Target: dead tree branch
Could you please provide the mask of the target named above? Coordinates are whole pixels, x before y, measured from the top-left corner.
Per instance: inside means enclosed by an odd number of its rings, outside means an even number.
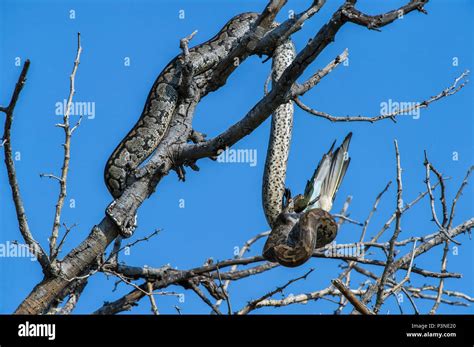
[[[360,115],[356,116],[334,116],[325,112],[316,110],[306,105],[298,98],[294,99],[295,103],[304,111],[312,115],[326,119],[332,122],[367,122],[372,123],[383,120],[389,119],[395,121],[397,116],[409,115],[412,112],[422,108],[426,108],[432,103],[444,98],[455,94],[463,88],[468,82],[466,78],[471,71],[467,70],[456,78],[453,84],[436,95],[431,97],[428,99],[405,108],[402,108],[396,111],[385,114],[381,114],[377,116],[364,116]],[[459,84],[461,80],[463,82]]]
[[[80,57],[82,50],[80,38],[80,32],[77,35],[77,51],[72,72],[70,76],[70,89],[66,109],[63,116],[63,123],[56,125],[64,130],[65,140],[63,145],[64,153],[63,163],[61,171],[61,176],[59,180],[60,190],[56,206],[52,231],[50,239],[50,257],[53,262],[58,255],[58,251],[56,244],[59,233],[59,229],[61,224],[61,213],[67,193],[67,181],[70,159],[70,149],[72,133],[80,125],[80,119],[72,129],[70,125],[70,113],[73,97],[75,93],[75,77],[80,61]]]
[[[359,313],[366,315],[373,315],[374,313],[368,309],[365,305],[360,302],[353,293],[353,292],[348,289],[340,280],[336,279],[337,280],[332,280],[332,284],[341,292],[354,307]]]
[[[26,77],[30,65],[30,61],[26,60],[14,89],[8,106],[0,108],[0,109],[6,116],[2,143],[3,145],[9,184],[12,191],[12,195],[18,221],[20,232],[25,242],[28,246],[30,250],[38,260],[42,268],[43,273],[48,276],[54,271],[51,265],[49,258],[39,242],[36,241],[29,227],[26,213],[21,195],[15,167],[13,159],[11,132],[15,106],[26,81]]]
[[[301,276],[291,280],[282,286],[278,287],[270,292],[257,299],[250,302],[244,307],[235,314],[239,315],[243,315],[247,314],[252,311],[257,307],[258,303],[263,301],[271,297],[275,294],[281,292],[286,288],[293,283],[302,279],[306,279],[309,274],[315,270],[311,268],[308,272]]]
[[[265,231],[267,232],[260,233],[258,234],[254,237],[245,242],[245,243],[241,249],[239,251],[239,255],[238,253],[237,259],[241,259],[254,243],[258,241],[260,239],[264,237],[269,235],[270,231]],[[222,287],[224,291],[226,291],[229,285],[231,280],[227,279],[224,283]],[[228,274],[232,274],[236,272],[238,265],[233,265],[230,270]],[[222,302],[222,299],[218,299],[216,303],[215,304],[216,307],[219,307]],[[274,265],[278,267],[279,264]]]
[[[345,58],[344,54],[329,64],[327,69],[317,73],[301,86],[297,81],[328,45],[333,42],[340,28],[347,23],[354,23],[372,29],[378,29],[413,11],[423,12],[427,0],[413,0],[396,10],[375,16],[370,16],[357,10],[354,0],[347,0],[299,53],[270,91],[264,96],[236,123],[213,138],[207,140],[202,137],[194,143],[188,143],[195,133],[192,126],[195,107],[206,94],[223,86],[242,61],[252,55],[272,55],[280,40],[290,38],[292,34],[301,29],[305,21],[312,17],[323,6],[325,1],[313,1],[309,8],[278,26],[273,20],[285,4],[286,0],[271,0],[247,33],[214,68],[198,77],[191,72],[185,76],[183,86],[196,84],[196,94],[181,91],[180,108],[186,112],[177,112],[173,123],[148,162],[137,171],[122,195],[109,206],[117,220],[112,221],[107,215],[94,227],[88,237],[59,262],[60,272],[57,276],[46,277],[19,306],[16,313],[28,314],[45,312],[54,300],[72,281],[87,277],[98,271],[114,275],[134,288],[131,292],[112,303],[107,303],[95,312],[99,314],[112,314],[132,308],[142,298],[153,294],[155,290],[172,285],[179,285],[186,289],[193,289],[201,299],[210,302],[199,288],[199,284],[219,282],[221,291],[225,294],[229,282],[222,281],[236,280],[270,270],[277,265],[269,263],[260,264],[237,272],[236,265],[247,265],[263,262],[263,257],[259,255],[246,258],[231,259],[186,270],[176,270],[168,267],[154,268],[134,267],[117,263],[115,256],[121,248],[119,242],[112,252],[112,256],[103,262],[103,255],[106,249],[118,236],[118,226],[133,218],[144,200],[150,196],[164,177],[172,170],[187,165],[193,167],[199,159],[215,157],[220,150],[233,145],[251,133],[265,121],[277,107],[312,88]],[[413,266],[413,259],[447,240],[438,232],[423,240],[409,253],[395,261],[394,256],[396,245],[418,241],[418,239],[397,241],[401,215],[430,192],[423,193],[410,204],[404,206],[401,202],[401,171],[398,158],[398,169],[397,182],[399,187],[396,211],[378,233],[364,246],[365,250],[374,247],[388,251],[387,261],[350,256],[330,256],[319,250],[314,251],[314,257],[340,259],[358,264],[368,264],[384,267],[384,275],[378,286],[351,290],[348,273],[346,269],[347,290],[359,296],[358,301],[365,306],[378,289],[377,297],[383,298],[395,284],[390,279],[397,270],[404,270],[408,273],[438,278],[455,277],[460,274],[444,272],[438,273]],[[465,85],[466,72],[457,79],[453,86],[418,106],[425,107],[430,103],[457,92]],[[294,281],[306,277],[307,274],[254,301],[238,312],[247,313],[264,305],[274,293],[281,291]],[[474,224],[474,220],[470,220],[451,228],[451,217],[446,232],[451,239],[470,229]],[[395,221],[395,232],[387,246],[377,240]],[[322,298],[327,295],[340,296],[341,292],[337,291],[332,287],[315,295]],[[187,42],[182,42],[183,55],[179,56],[186,65]],[[370,214],[362,234],[362,240],[370,220]],[[427,294],[412,292],[413,297],[419,296]],[[233,267],[227,272],[221,272],[222,268]],[[400,289],[409,291],[404,282]],[[348,217],[343,213],[340,219],[346,221]],[[456,198],[452,207],[452,217],[454,213]],[[142,280],[142,284],[135,284],[135,280]],[[216,309],[219,305],[210,305]],[[440,302],[447,302],[442,297]],[[195,287],[190,286],[191,280]]]
[[[383,274],[378,283],[378,287],[376,303],[373,311],[377,314],[383,302],[383,290],[388,277],[390,266],[391,268],[394,258],[395,244],[401,231],[401,220],[403,205],[402,192],[403,190],[400,157],[397,140],[394,141],[396,158],[397,178],[397,204],[396,213],[395,230],[391,239],[389,243],[389,249],[387,259],[387,265],[385,266]],[[408,270],[408,273],[411,272],[411,265]],[[412,259],[413,262],[413,256]]]

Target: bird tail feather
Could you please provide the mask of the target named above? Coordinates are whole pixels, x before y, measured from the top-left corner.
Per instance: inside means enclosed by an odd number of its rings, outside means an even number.
[[[348,151],[352,133],[349,133],[345,138],[342,144],[333,153],[334,142],[330,149],[323,157],[313,175],[312,179],[308,183],[305,190],[305,195],[308,199],[309,203],[306,210],[317,208],[320,208],[326,211],[330,211],[336,194],[342,182],[350,162]]]

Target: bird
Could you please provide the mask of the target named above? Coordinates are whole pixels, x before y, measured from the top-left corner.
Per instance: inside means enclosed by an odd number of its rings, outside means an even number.
[[[328,152],[324,155],[310,180],[308,180],[305,188],[304,195],[299,195],[294,198],[294,208],[295,212],[300,212],[307,211],[318,208],[328,212],[332,209],[333,201],[345,175],[351,160],[348,154],[349,147],[352,136],[352,131],[345,138],[340,146],[333,152],[336,141],[334,141]]]
[[[320,248],[332,242],[336,237],[338,230],[338,225],[330,213],[335,197],[350,164],[349,149],[352,133],[348,133],[341,144],[334,152],[335,140],[327,153],[323,156],[312,176],[307,182],[304,193],[298,195],[289,202],[278,217],[264,246],[263,255],[267,260],[279,263],[284,266],[295,267],[304,263],[312,256],[314,249]]]
[[[309,225],[309,223],[314,224],[315,220],[318,224],[316,242],[315,248],[320,248],[330,243],[335,239],[338,229],[337,223],[329,212],[331,211],[336,194],[341,184],[349,166],[351,158],[349,156],[349,147],[352,136],[352,131],[345,138],[340,146],[333,152],[336,140],[334,141],[328,152],[324,155],[310,180],[308,180],[305,189],[304,195],[295,198],[294,205],[295,212],[300,213],[306,213],[306,216],[311,218],[300,218],[300,227],[313,228],[317,225]]]

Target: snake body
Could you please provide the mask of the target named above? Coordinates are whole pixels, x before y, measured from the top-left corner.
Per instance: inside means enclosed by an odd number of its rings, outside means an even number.
[[[274,111],[271,121],[271,128],[264,170],[262,189],[262,199],[265,216],[269,225],[273,226],[278,216],[282,210],[282,203],[285,190],[285,183],[287,163],[289,153],[293,123],[293,115],[294,111],[293,104],[291,101],[281,105]],[[295,49],[292,41],[288,40],[276,48],[273,56],[272,67],[272,79],[273,83],[277,82],[286,68],[290,65],[295,57]]]
[[[299,196],[298,200],[293,202],[290,196],[286,206],[282,205],[285,194],[285,183],[287,163],[290,148],[294,111],[292,101],[277,107],[272,116],[271,131],[264,170],[262,190],[262,198],[264,213],[268,223],[272,229],[263,249],[263,255],[267,260],[279,263],[284,266],[293,267],[301,265],[311,257],[315,248],[320,248],[333,241],[337,234],[338,227],[330,213],[335,195],[341,183],[349,164],[347,153],[351,135],[347,136],[342,145],[333,153],[333,145],[328,153],[324,155],[312,178],[307,185],[304,196]],[[290,40],[276,48],[273,56],[272,77],[273,83],[277,82],[284,71],[292,62],[295,56],[295,49]]]
[[[347,167],[338,152],[340,148],[332,155],[331,149],[325,157],[309,183],[303,199],[304,211],[295,211],[291,204],[284,208],[283,203],[287,162],[291,138],[293,119],[293,103],[289,101],[276,109],[273,113],[270,138],[264,172],[262,196],[265,215],[272,231],[264,247],[263,256],[271,261],[276,261],[285,266],[298,266],[310,257],[315,247],[321,246],[333,240],[337,231],[337,226],[329,212],[335,194]],[[199,84],[213,73],[213,68],[226,58],[232,50],[249,31],[258,17],[258,13],[243,13],[233,18],[210,40],[189,50],[186,56],[180,55],[173,59],[157,77],[148,95],[142,114],[137,122],[112,153],[107,162],[104,173],[104,177],[107,188],[115,199],[119,198],[127,187],[128,179],[135,171],[157,148],[165,135],[182,99],[186,97],[180,88],[185,82],[187,72],[192,71],[197,86],[200,90],[199,99],[214,89]],[[295,50],[291,40],[287,39],[276,47],[273,53],[272,78],[275,84],[295,57]],[[131,233],[128,226],[122,230],[120,224],[109,214],[121,231],[122,237],[129,237]],[[347,151],[348,142],[344,141],[341,153]]]
[[[168,128],[174,113],[177,111],[177,105],[181,96],[179,91],[183,76],[183,63],[182,54],[173,59],[165,68],[157,78],[150,91],[140,118],[115,149],[107,161],[104,172],[104,180],[109,191],[114,198],[120,197],[127,185],[127,179],[130,174],[153,153],[163,138]],[[192,63],[194,76],[198,77],[213,69],[231,50],[248,31],[258,16],[258,13],[243,13],[229,20],[216,36],[205,42],[190,49],[188,58]],[[205,95],[205,90],[201,97]]]

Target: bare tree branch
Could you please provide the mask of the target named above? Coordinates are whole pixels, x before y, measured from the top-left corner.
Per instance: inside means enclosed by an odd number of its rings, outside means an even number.
[[[353,23],[367,27],[368,29],[377,30],[382,27],[391,23],[398,19],[403,18],[404,15],[414,10],[427,14],[423,6],[429,1],[427,0],[412,0],[407,4],[395,10],[389,11],[389,12],[377,15],[368,15],[356,9],[355,6],[357,0],[347,0],[345,5],[343,8],[343,13],[347,20]]]
[[[430,309],[430,314],[435,314],[440,304],[442,297],[444,285],[444,279],[442,278],[439,283],[437,295],[435,302],[431,310]],[[447,268],[447,257],[449,249],[449,241],[447,240],[446,239],[445,244],[443,251],[443,254],[441,263],[441,272],[446,272]]]
[[[213,312],[219,315],[223,315],[222,314],[217,307],[217,306],[212,304],[212,303],[199,288],[191,279],[189,282],[188,282],[194,292],[213,310]]]
[[[5,113],[6,117],[2,142],[4,150],[5,160],[8,176],[8,180],[12,191],[12,195],[18,221],[20,232],[25,242],[39,262],[45,275],[48,276],[54,271],[50,261],[46,253],[38,242],[34,238],[30,230],[16,174],[16,170],[14,165],[12,148],[11,131],[15,106],[26,81],[26,77],[31,62],[27,59],[24,64],[9,103],[7,107],[1,107],[0,110]]]
[[[347,212],[347,211],[352,200],[352,196],[349,195],[346,199],[340,212],[339,213],[340,216],[344,216],[348,217],[349,215]],[[340,229],[340,228],[345,221],[344,218],[340,217],[342,218],[338,218],[337,225],[338,223],[338,229]]]
[[[432,192],[430,181],[430,171],[432,171],[439,175],[439,172],[435,169],[434,169],[432,165],[428,160],[426,150],[424,154],[425,158],[424,164],[426,169],[426,179],[425,181],[429,195],[431,209],[433,220],[439,228],[445,237],[451,241],[459,245],[460,243],[450,238],[446,230],[447,216],[444,187],[444,181],[441,177],[439,180],[441,187],[441,193],[443,208],[443,224],[440,223],[435,210],[435,203],[434,196]]]
[[[363,242],[369,224],[372,217],[376,211],[379,203],[383,195],[389,188],[392,182],[393,181],[389,181],[383,190],[378,194],[376,198],[372,209],[367,218],[363,224],[363,228],[360,239],[360,242]]]
[[[370,310],[362,303],[358,300],[354,294],[339,280],[337,279],[332,281],[332,283],[347,299],[354,307],[359,313],[366,315],[373,315],[374,313]]]
[[[323,69],[319,70],[308,79],[307,81],[300,85],[296,85],[293,89],[293,94],[295,99],[302,95],[317,85],[321,80],[335,69],[338,65],[347,60],[348,56],[348,50],[347,47],[344,51],[333,60],[325,67]]]
[[[263,301],[271,297],[275,294],[281,292],[287,287],[293,283],[302,279],[306,279],[309,274],[314,271],[314,269],[310,269],[309,271],[302,276],[296,278],[289,281],[285,284],[268,293],[257,299],[250,302],[244,307],[235,314],[239,315],[243,315],[247,314],[257,308],[258,303]]]
[[[198,77],[194,75],[190,61],[188,42],[193,35],[181,41],[183,63],[192,69],[183,72],[179,103],[186,111],[176,113],[173,125],[169,129],[150,160],[135,172],[123,194],[107,208],[120,217],[116,222],[107,216],[94,228],[86,240],[62,260],[60,275],[47,278],[37,285],[30,295],[18,308],[17,313],[43,313],[63,289],[99,271],[116,276],[125,283],[133,287],[131,292],[111,303],[106,303],[94,313],[113,314],[132,308],[142,297],[149,297],[153,312],[158,313],[154,300],[155,290],[173,285],[193,290],[216,314],[225,295],[229,312],[233,311],[226,291],[230,282],[267,271],[279,265],[265,262],[261,255],[243,258],[250,245],[266,234],[259,234],[242,248],[237,259],[231,259],[186,270],[177,270],[167,266],[152,268],[118,264],[117,255],[122,248],[120,241],[116,242],[110,256],[104,261],[103,255],[106,248],[117,236],[122,222],[131,222],[143,201],[151,195],[162,178],[175,169],[184,180],[184,166],[196,167],[196,161],[202,158],[215,158],[219,151],[234,144],[255,130],[280,105],[312,88],[347,56],[347,51],[300,85],[297,81],[317,57],[334,39],[340,28],[349,22],[365,26],[370,29],[377,29],[412,11],[422,11],[426,0],[413,0],[399,9],[376,16],[369,16],[355,9],[355,0],[347,0],[301,51],[270,91],[238,122],[214,138],[207,140],[192,128],[194,110],[201,97],[225,84],[227,79],[242,61],[251,55],[272,55],[277,44],[294,33],[324,5],[325,1],[315,0],[306,10],[279,25],[273,21],[285,4],[286,0],[271,0],[257,18],[249,31],[214,68]],[[350,263],[338,278],[347,280],[345,285],[341,280],[341,292],[332,286],[310,294],[302,294],[279,301],[270,299],[272,295],[283,290],[294,281],[305,278],[308,274],[293,280],[247,305],[236,313],[248,313],[261,307],[285,305],[320,298],[328,299],[343,309],[346,300],[334,301],[329,296],[344,296],[363,312],[365,305],[377,290],[377,300],[374,311],[378,311],[387,296],[399,290],[405,291],[416,312],[415,297],[455,305],[465,303],[443,299],[440,294],[448,295],[445,289],[437,287],[438,296],[431,296],[406,285],[411,275],[416,274],[433,278],[461,277],[458,273],[447,272],[445,268],[439,273],[414,266],[414,258],[445,241],[441,229],[430,235],[416,236],[399,241],[401,216],[426,195],[432,195],[432,190],[439,184],[442,190],[443,226],[451,239],[472,228],[474,219],[451,228],[455,204],[466,184],[462,185],[453,203],[448,222],[444,178],[438,174],[439,182],[404,207],[401,199],[402,187],[398,148],[396,143],[397,163],[397,209],[376,235],[368,242],[363,242],[369,223],[386,188],[379,194],[363,228],[360,243],[365,251],[372,247],[388,252],[387,261],[354,256],[328,254],[329,248],[315,250],[313,257],[343,260]],[[357,289],[350,290],[350,270],[353,268],[368,275],[370,279],[373,274],[361,268],[360,264],[382,266],[384,270],[377,286],[368,286],[366,282]],[[427,107],[430,103],[455,93],[465,86],[466,71],[451,87],[415,107]],[[389,243],[382,243],[377,240],[395,221],[395,231]],[[396,248],[413,242],[413,250],[394,261]],[[399,284],[391,278],[398,270],[406,270],[406,276]],[[346,207],[338,217],[340,223],[356,220],[349,218]],[[201,283],[217,301],[214,306],[200,288]],[[248,268],[237,271],[238,265],[253,265]],[[200,82],[196,95],[192,86]],[[464,293],[456,293],[467,302],[469,296],[461,297]],[[394,120],[396,115],[381,115]],[[44,175],[62,182],[62,178]],[[230,272],[220,272],[230,266]]]
[[[294,99],[295,103],[304,111],[318,117],[324,118],[333,122],[367,122],[372,123],[383,120],[388,119],[395,121],[396,117],[399,116],[407,115],[416,110],[428,107],[432,103],[444,98],[455,94],[463,88],[469,81],[464,80],[470,72],[467,70],[457,77],[452,85],[442,91],[438,94],[428,99],[405,108],[402,108],[396,111],[385,114],[381,114],[377,116],[373,116],[369,117],[360,115],[356,116],[334,116],[325,112],[316,110],[306,105],[298,98]],[[460,84],[458,83],[464,81]]]
[[[468,183],[468,179],[474,168],[474,166],[471,166],[468,170],[464,179],[452,203],[451,210],[449,218],[449,220],[447,228],[449,230],[451,227],[454,219],[456,204],[462,194],[464,188]]]
[[[264,237],[269,235],[270,231],[266,231],[258,234],[254,237],[245,242],[243,246],[239,251],[238,257],[236,258],[241,259],[254,243],[258,241],[260,239]],[[221,288],[225,291],[227,291],[227,289],[230,284],[230,279],[227,279],[224,283],[223,287]],[[234,273],[237,269],[238,265],[233,265],[230,270],[229,273],[230,274]],[[215,304],[216,307],[219,307],[222,302],[222,299],[219,299]],[[278,267],[279,264],[274,265]]]
[[[73,311],[77,304],[81,295],[85,288],[87,284],[87,279],[83,280],[81,280],[76,283],[73,288],[66,302],[63,307],[58,310],[58,314],[64,315],[69,314]]]
[[[391,239],[389,243],[389,252],[387,258],[387,264],[382,275],[382,276],[378,282],[378,286],[376,303],[374,307],[374,312],[377,314],[383,302],[383,292],[385,284],[389,275],[390,269],[392,265],[394,259],[395,243],[401,230],[401,219],[403,207],[402,193],[403,189],[401,172],[402,172],[400,161],[400,157],[397,140],[394,141],[396,158],[397,178],[397,202],[396,215],[395,230]],[[411,265],[408,270],[408,273],[411,272]]]
[[[153,285],[149,282],[147,282],[148,295],[150,302],[151,308],[154,315],[159,315],[159,313],[155,300],[153,292]]]
[[[219,286],[227,304],[228,312],[229,315],[232,314],[232,309],[230,301],[230,298],[226,289],[224,289],[222,281],[222,278],[219,269],[219,267],[217,267],[216,270],[219,282]]]
[[[80,32],[77,35],[77,51],[72,72],[70,76],[70,89],[66,109],[63,116],[63,123],[57,125],[64,130],[65,137],[65,141],[63,145],[64,153],[63,163],[61,171],[61,176],[59,180],[60,190],[56,206],[53,226],[51,235],[49,241],[50,245],[50,254],[51,262],[55,260],[59,251],[56,246],[57,239],[59,234],[59,230],[61,223],[61,214],[63,206],[67,193],[67,181],[70,159],[70,147],[73,130],[70,126],[70,113],[73,97],[75,93],[75,77],[80,61],[80,57],[82,50],[80,38]],[[74,129],[80,124],[80,120]]]
[[[387,297],[393,293],[395,293],[402,288],[405,283],[410,280],[410,276],[412,271],[415,254],[413,251],[415,250],[416,246],[416,240],[413,244],[412,258],[411,258],[406,275],[402,280],[402,281],[393,286],[392,289],[388,290],[386,294],[383,295],[381,300],[384,301]]]

